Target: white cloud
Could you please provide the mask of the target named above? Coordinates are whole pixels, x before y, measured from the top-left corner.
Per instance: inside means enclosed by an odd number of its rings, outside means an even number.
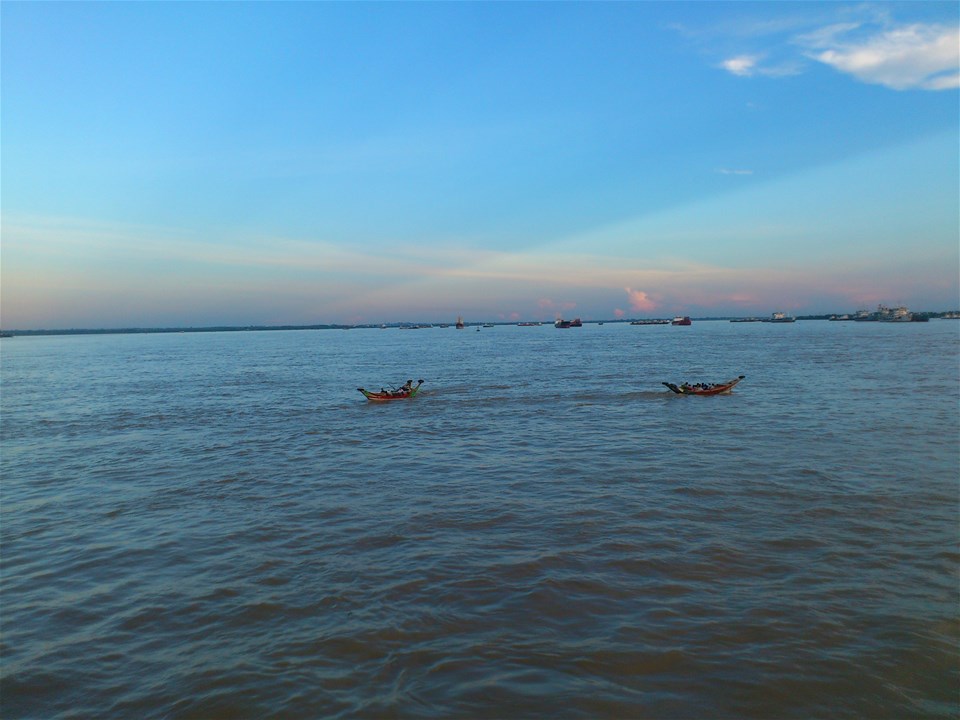
[[[923,84],[923,89],[932,90],[943,90],[960,88],[960,72],[931,77]]]
[[[825,10],[807,18],[806,24],[797,15],[790,18],[791,22],[774,25],[750,24],[751,32],[742,30],[747,23],[742,18],[737,25],[714,28],[714,32],[732,38],[741,47],[720,62],[718,67],[738,77],[781,77],[800,74],[812,62],[824,64],[865,83],[877,84],[898,90],[918,89],[931,90],[946,90],[960,87],[960,29],[950,23],[896,23],[889,13],[872,5],[853,7],[843,6],[836,12],[830,12],[828,4]]]
[[[740,169],[720,168],[716,171],[720,174],[727,175],[736,175],[740,176],[751,175],[753,174],[753,170],[747,169]]]
[[[725,60],[721,64],[722,68],[735,75],[748,77],[754,74],[758,57],[750,55],[742,55]]]
[[[773,64],[767,64],[763,62],[765,58],[761,55],[748,55],[744,54],[729,58],[721,62],[720,67],[735,75],[743,77],[759,76],[770,77],[781,77],[799,74],[801,70],[800,64],[793,61],[784,61]]]
[[[960,87],[960,70],[957,65],[960,54],[960,30],[936,25],[914,24],[889,30],[867,37],[845,40],[846,33],[854,29],[849,26],[805,38],[817,52],[808,53],[810,57],[867,83],[879,84],[898,90],[917,89],[940,90]]]

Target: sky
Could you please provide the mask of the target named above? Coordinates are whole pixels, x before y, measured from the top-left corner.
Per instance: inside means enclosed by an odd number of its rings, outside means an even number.
[[[156,2],[6,2],[0,4],[0,320],[4,330],[351,323],[554,320],[557,316],[593,319],[842,313],[883,304],[936,312],[960,308],[960,11],[957,2],[811,3],[769,2]]]

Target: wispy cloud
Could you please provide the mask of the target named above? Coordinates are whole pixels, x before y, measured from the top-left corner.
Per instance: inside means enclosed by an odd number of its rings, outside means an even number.
[[[743,176],[747,176],[752,175],[754,171],[750,169],[739,169],[723,168],[719,168],[715,171],[719,174],[726,175]]]
[[[960,29],[954,26],[932,23],[897,23],[886,13],[864,5],[858,10],[843,6],[837,10],[845,15],[840,22],[832,21],[819,13],[803,27],[794,22],[785,26],[761,26],[763,32],[754,27],[751,33],[736,32],[730,27],[715,28],[717,36],[744,47],[742,52],[732,52],[718,63],[719,68],[737,77],[783,77],[803,73],[813,62],[829,66],[862,82],[881,85],[897,90],[919,89],[935,91],[960,88]],[[858,16],[851,20],[851,11]]]
[[[536,303],[537,307],[541,310],[554,313],[559,315],[563,310],[572,310],[576,308],[576,303],[571,301],[556,301],[550,298],[540,298]]]
[[[732,74],[743,77],[759,76],[770,77],[784,77],[799,74],[802,70],[801,65],[794,61],[768,62],[765,55],[742,54],[726,59],[720,63],[720,67]]]

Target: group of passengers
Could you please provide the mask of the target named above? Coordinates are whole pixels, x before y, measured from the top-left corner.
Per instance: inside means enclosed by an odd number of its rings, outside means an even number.
[[[718,386],[718,383],[698,383],[692,385],[688,383],[683,383],[680,387],[685,390],[708,390]]]
[[[391,397],[402,397],[410,395],[413,390],[413,383],[412,379],[409,379],[404,385],[399,388],[395,388],[390,390],[386,390],[381,386],[380,393],[381,395],[385,395]]]

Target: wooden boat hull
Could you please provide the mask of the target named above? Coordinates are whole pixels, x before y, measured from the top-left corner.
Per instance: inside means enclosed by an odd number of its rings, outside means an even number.
[[[363,394],[367,400],[374,402],[384,402],[398,400],[405,400],[415,397],[417,393],[424,381],[420,380],[417,385],[413,387],[409,393],[399,394],[388,392],[374,392],[368,391],[363,388],[356,389]]]
[[[746,376],[742,375],[725,383],[718,384],[707,387],[697,387],[684,384],[679,386],[672,383],[664,382],[662,384],[669,388],[673,393],[687,395],[699,395],[706,396],[724,394],[728,393]]]

